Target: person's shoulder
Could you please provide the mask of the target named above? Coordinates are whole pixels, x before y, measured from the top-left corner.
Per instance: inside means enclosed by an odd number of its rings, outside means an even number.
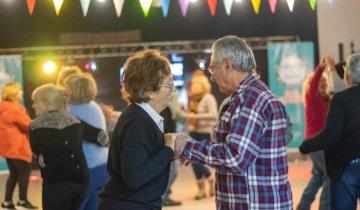
[[[74,125],[79,125],[80,121],[76,118],[70,114],[66,112],[50,112],[42,115],[38,117],[31,121],[30,125],[30,129],[33,130],[44,128],[48,128],[61,130],[67,127]]]

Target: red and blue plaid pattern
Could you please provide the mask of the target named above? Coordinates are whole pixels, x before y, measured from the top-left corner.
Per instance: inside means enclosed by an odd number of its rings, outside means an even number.
[[[284,106],[277,100],[263,82],[251,75],[244,80],[231,97],[223,113],[220,117],[219,123],[215,130],[216,143],[213,143],[209,140],[198,142],[194,140],[189,140],[185,145],[182,151],[182,158],[197,162],[204,163],[216,168],[216,199],[217,209],[230,210],[289,210],[293,208],[291,188],[288,181],[288,165],[287,161],[285,136],[286,130],[286,114]]]

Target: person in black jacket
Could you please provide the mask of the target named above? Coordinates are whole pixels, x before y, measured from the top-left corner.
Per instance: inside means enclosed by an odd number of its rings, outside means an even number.
[[[126,91],[128,92],[131,103],[122,113],[115,128],[110,146],[108,160],[108,167],[109,177],[100,195],[99,210],[144,210],[146,209],[157,210],[161,209],[161,196],[165,191],[168,181],[170,164],[174,157],[173,149],[164,140],[164,135],[163,131],[164,127],[163,120],[159,113],[168,106],[172,92],[174,88],[169,63],[166,57],[160,55],[159,51],[153,50],[144,50],[127,59],[125,66],[125,72],[124,83]]]
[[[326,125],[323,131],[316,136],[304,141],[300,148],[300,152],[305,154],[324,149],[325,155],[327,172],[331,180],[331,210],[356,210],[357,205],[357,201],[360,197],[360,126],[360,54],[353,54],[348,59],[346,64],[344,77],[350,88],[335,94],[330,104],[330,110],[328,116]]]
[[[82,133],[80,121],[67,112],[67,101],[64,92],[54,85],[48,84],[39,87],[32,93],[33,107],[37,117],[30,123],[30,142],[32,150],[38,162],[43,180],[42,200],[43,206],[43,210],[77,210],[80,206],[88,188],[88,170],[82,149]]]

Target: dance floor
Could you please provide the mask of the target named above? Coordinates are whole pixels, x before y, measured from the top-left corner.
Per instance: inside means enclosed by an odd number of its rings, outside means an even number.
[[[180,166],[179,175],[174,185],[172,190],[173,192],[171,196],[173,199],[180,200],[184,203],[180,206],[174,207],[167,207],[163,209],[167,210],[215,210],[215,206],[214,197],[209,198],[199,201],[195,201],[193,198],[196,193],[197,188],[194,176],[191,167]],[[289,176],[293,194],[294,203],[295,207],[299,201],[302,192],[306,185],[308,180],[310,177],[311,164],[310,160],[304,161],[295,160],[290,162],[289,167]],[[41,207],[41,180],[39,177],[39,171],[33,171],[31,178],[29,189],[29,200],[35,204]],[[7,175],[3,174],[4,175],[0,175],[0,187],[1,185],[0,194],[0,200],[3,200],[4,194],[5,183]],[[315,210],[318,209],[319,201],[318,203],[319,193],[315,202],[313,204],[311,208]],[[14,194],[14,201],[16,201],[18,197],[17,190]]]

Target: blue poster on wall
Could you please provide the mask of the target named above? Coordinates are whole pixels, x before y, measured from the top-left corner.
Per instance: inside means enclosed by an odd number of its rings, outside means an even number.
[[[23,85],[22,67],[21,56],[19,55],[12,55],[10,56],[0,56],[0,90],[1,90],[6,83],[13,82],[15,81]],[[3,172],[7,170],[5,159],[2,158],[0,153],[0,173],[5,173]],[[1,95],[1,91],[0,91],[0,95]]]
[[[295,43],[269,43],[267,47],[268,53],[268,69],[269,87],[279,98],[285,106],[287,111],[294,126],[293,132],[294,140],[287,146],[290,148],[296,148],[301,144],[304,139],[304,127],[305,123],[303,99],[302,94],[303,84],[308,74],[312,72],[314,68],[314,47],[312,42],[297,42]]]

